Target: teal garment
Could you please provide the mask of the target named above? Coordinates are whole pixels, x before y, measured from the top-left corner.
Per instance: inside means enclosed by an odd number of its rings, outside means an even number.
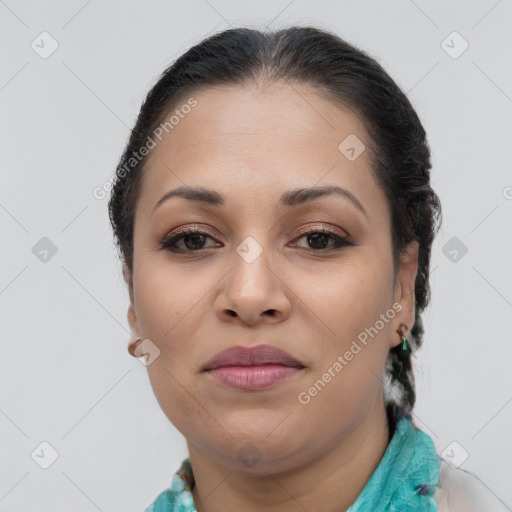
[[[391,511],[424,512],[437,512],[438,504],[433,495],[439,486],[440,460],[436,452],[434,444],[430,436],[413,425],[411,420],[402,416],[398,416],[397,427],[392,439],[379,464],[356,500],[346,512],[387,512]]]
[[[415,427],[409,418],[397,414],[396,427],[392,438],[380,462],[360,494],[347,512],[437,512],[438,508],[437,502],[433,496],[439,484],[440,459],[437,455],[433,441],[429,435]],[[161,493],[144,512],[196,512],[191,491],[195,483],[189,457],[183,461],[180,468],[174,475],[170,487]]]

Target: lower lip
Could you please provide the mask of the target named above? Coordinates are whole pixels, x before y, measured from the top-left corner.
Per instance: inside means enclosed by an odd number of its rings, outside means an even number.
[[[259,390],[271,387],[284,380],[288,379],[300,372],[303,368],[280,365],[261,365],[259,366],[233,366],[219,367],[208,371],[209,374],[224,384],[233,388],[249,391]]]

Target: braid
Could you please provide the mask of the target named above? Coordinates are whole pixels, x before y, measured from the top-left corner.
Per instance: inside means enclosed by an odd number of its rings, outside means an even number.
[[[411,418],[411,413],[416,400],[415,386],[415,382],[412,363],[412,349],[419,348],[418,340],[422,340],[423,328],[421,318],[417,313],[421,309],[421,305],[417,303],[415,308],[416,312],[414,325],[411,330],[413,341],[406,340],[405,347],[403,342],[389,350],[387,365],[389,374],[391,378],[391,384],[394,384],[400,388],[400,399],[393,398],[389,401],[389,405],[398,408],[403,416]],[[396,330],[401,336],[405,336],[405,333],[400,334],[400,331]]]
[[[389,360],[391,377],[391,382],[396,383],[400,386],[403,392],[403,399],[396,402],[392,399],[392,403],[398,406],[401,410],[404,416],[410,416],[413,405],[415,401],[414,380],[414,376],[412,370],[411,351],[409,348],[405,350],[402,349],[402,343],[390,350]]]

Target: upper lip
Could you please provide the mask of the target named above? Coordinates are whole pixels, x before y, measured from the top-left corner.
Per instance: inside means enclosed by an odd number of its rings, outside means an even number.
[[[304,368],[301,362],[287,353],[280,349],[271,345],[259,345],[252,347],[247,347],[239,345],[229,348],[219,353],[205,363],[202,371],[210,370],[214,368],[226,366],[249,366],[271,364],[277,364]]]

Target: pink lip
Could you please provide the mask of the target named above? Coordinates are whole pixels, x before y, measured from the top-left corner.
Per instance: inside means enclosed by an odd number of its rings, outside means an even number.
[[[254,347],[234,346],[218,354],[204,365],[203,370],[215,379],[228,386],[247,391],[265,389],[293,376],[306,367],[300,361],[283,351],[271,345],[259,345]]]
[[[256,391],[271,387],[282,381],[291,377],[302,370],[302,367],[271,364],[273,365],[235,366],[229,366],[219,367],[209,370],[207,373],[217,380],[230,387],[247,391]]]

